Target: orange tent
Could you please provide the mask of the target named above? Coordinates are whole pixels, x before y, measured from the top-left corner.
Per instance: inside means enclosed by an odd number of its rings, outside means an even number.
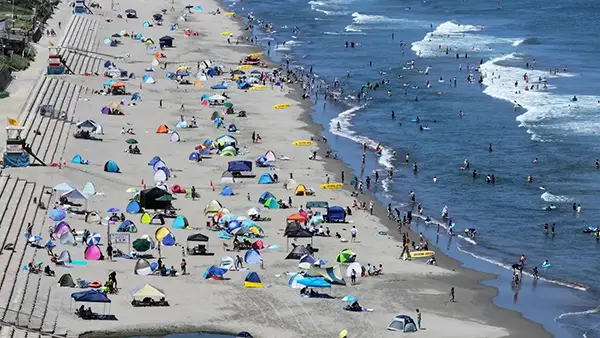
[[[292,213],[294,214],[290,214],[287,218],[288,221],[292,221],[305,222],[307,221],[307,218],[304,216],[298,213]]]
[[[163,124],[164,125],[161,125],[157,128],[156,133],[168,133],[169,131],[168,127],[167,126]]]
[[[112,84],[111,83],[111,87],[115,88],[120,87],[125,87],[125,83],[121,82],[116,82]]]

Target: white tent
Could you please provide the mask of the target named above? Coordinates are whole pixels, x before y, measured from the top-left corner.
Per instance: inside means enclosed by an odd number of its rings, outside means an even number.
[[[87,182],[83,187],[82,192],[86,195],[91,197],[92,196],[96,195],[97,193],[96,189],[93,183],[91,182]]]
[[[211,101],[223,101],[227,100],[227,98],[221,95],[216,94],[209,97],[210,102]]]
[[[161,63],[160,62],[158,59],[154,58],[152,62],[152,66],[157,66]]]
[[[163,298],[167,298],[163,291],[149,284],[147,284],[142,287],[135,290],[132,294],[133,299],[135,300],[139,300],[140,301],[146,298],[150,298],[156,301],[158,301]]]
[[[103,135],[103,129],[101,125],[93,120],[87,120],[80,122],[76,125],[79,128],[90,128],[92,129],[92,133],[96,135]]]
[[[177,132],[173,132],[170,137],[171,142],[180,142],[181,139],[179,134]]]
[[[157,170],[154,175],[154,181],[157,182],[163,182],[167,180],[166,172],[163,170]]]
[[[196,75],[196,79],[199,81],[203,81],[203,82],[208,80],[205,74],[204,74],[200,72],[199,71]]]
[[[64,182],[55,186],[53,189],[59,191],[70,191],[76,188],[69,184]]]
[[[355,271],[357,276],[360,276],[362,271],[361,264],[358,262],[354,262],[350,264],[347,269],[346,274],[347,277],[351,277],[353,268]]]
[[[145,76],[144,75],[143,80],[144,83],[153,84],[156,82],[154,78],[150,76]]]
[[[284,188],[287,190],[295,190],[298,185],[298,183],[293,179],[287,179],[284,184]]]
[[[87,202],[89,198],[86,194],[77,189],[73,189],[63,194],[60,196],[68,199],[85,200],[84,205],[86,211],[87,209]]]
[[[221,183],[229,184],[231,183],[235,183],[235,180],[232,174],[228,171],[224,171],[221,177]]]
[[[222,258],[220,262],[219,267],[224,269],[231,270],[235,268],[234,258],[233,260],[233,258],[229,256],[226,256]]]

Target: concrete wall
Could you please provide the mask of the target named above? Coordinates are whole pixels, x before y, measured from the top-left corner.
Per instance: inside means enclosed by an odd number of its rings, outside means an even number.
[[[12,80],[12,77],[10,71],[8,67],[1,67],[0,65],[0,92],[5,91],[7,87],[8,87]]]

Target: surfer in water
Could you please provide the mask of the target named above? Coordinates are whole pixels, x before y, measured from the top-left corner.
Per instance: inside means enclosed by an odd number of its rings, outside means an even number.
[[[337,131],[341,131],[341,126],[339,120],[337,123]]]

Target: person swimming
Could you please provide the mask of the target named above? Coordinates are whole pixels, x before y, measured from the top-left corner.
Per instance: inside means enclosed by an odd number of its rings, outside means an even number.
[[[578,100],[576,96],[575,96],[570,100],[573,102],[577,102]]]

